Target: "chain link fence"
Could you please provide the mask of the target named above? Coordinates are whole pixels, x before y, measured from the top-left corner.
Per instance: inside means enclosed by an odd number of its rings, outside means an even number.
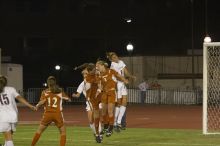
[[[151,89],[146,91],[145,94],[141,94],[141,92],[144,92],[134,88],[129,88],[128,91],[128,103],[133,104],[172,104],[185,105],[202,104],[202,90],[197,89],[193,90],[189,90],[171,89]],[[20,94],[24,96],[29,102],[35,104],[39,101],[41,93],[43,89],[44,88],[29,88],[28,90],[24,92],[20,92]],[[72,102],[65,102],[65,104],[84,104],[86,100],[85,99],[85,98],[82,93],[79,98],[72,98]],[[64,90],[71,98],[72,94],[72,93],[76,92],[77,88],[75,87],[68,87]]]

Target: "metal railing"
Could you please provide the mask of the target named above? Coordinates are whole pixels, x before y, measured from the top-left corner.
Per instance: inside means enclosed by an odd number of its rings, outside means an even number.
[[[202,90],[194,89],[196,90],[190,90],[170,89],[151,89],[146,91],[143,95],[139,89],[129,88],[128,91],[128,103],[137,103],[156,104],[186,104],[184,105],[193,104],[201,104],[202,102]],[[37,103],[39,100],[41,92],[44,88],[31,88],[21,94],[31,103]],[[67,104],[76,103],[80,104],[85,102],[85,98],[82,94],[79,98],[72,98],[72,102]],[[67,87],[65,91],[71,98],[72,93],[76,92],[77,87]]]

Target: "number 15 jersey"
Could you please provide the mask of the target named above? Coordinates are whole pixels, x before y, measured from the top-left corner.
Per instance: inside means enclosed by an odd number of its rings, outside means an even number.
[[[15,89],[16,88],[6,86],[6,88],[5,86],[2,93],[0,93],[0,123],[3,122],[16,123],[18,120],[18,113],[17,106],[15,100],[16,97],[19,96],[19,95]]]

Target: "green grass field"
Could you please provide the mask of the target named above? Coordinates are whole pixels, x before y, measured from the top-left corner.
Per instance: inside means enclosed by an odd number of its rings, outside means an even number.
[[[129,128],[124,131],[120,133],[114,133],[110,138],[104,137],[102,144],[97,144],[94,139],[93,135],[91,131],[88,127],[81,127],[67,126],[67,142],[66,146],[107,146],[166,146],[220,146],[220,135],[205,135],[207,136],[202,135],[201,130],[188,130],[166,129],[145,129]],[[36,129],[38,125],[31,125],[26,126],[22,125],[19,125],[16,132],[14,136],[14,142],[15,146],[30,146],[31,141]],[[36,146],[59,146],[59,134],[57,128],[53,126],[51,126],[44,132]],[[0,135],[0,142],[3,143],[3,137],[4,136]]]

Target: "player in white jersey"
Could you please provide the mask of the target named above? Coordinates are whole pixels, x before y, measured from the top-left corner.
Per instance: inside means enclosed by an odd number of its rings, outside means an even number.
[[[126,121],[125,120],[122,126],[122,119],[125,114],[127,103],[127,89],[124,83],[120,81],[117,81],[117,105],[115,109],[115,121],[114,125],[118,128],[115,130],[119,131],[119,128],[124,129],[126,125]],[[124,62],[121,60],[119,58],[115,52],[109,52],[108,54],[107,52],[107,57],[111,62],[111,66],[110,68],[115,70],[116,71],[121,75],[130,79],[135,79],[136,77],[130,74]]]
[[[7,84],[7,78],[3,76],[0,76],[0,133],[3,133],[5,141],[5,142],[4,146],[14,146],[12,137],[13,131],[17,130],[16,129],[16,125],[18,121],[18,112],[16,103],[15,99],[27,106],[31,109],[36,111],[36,107],[28,103],[24,98],[19,95],[15,89],[16,88],[6,86]]]

